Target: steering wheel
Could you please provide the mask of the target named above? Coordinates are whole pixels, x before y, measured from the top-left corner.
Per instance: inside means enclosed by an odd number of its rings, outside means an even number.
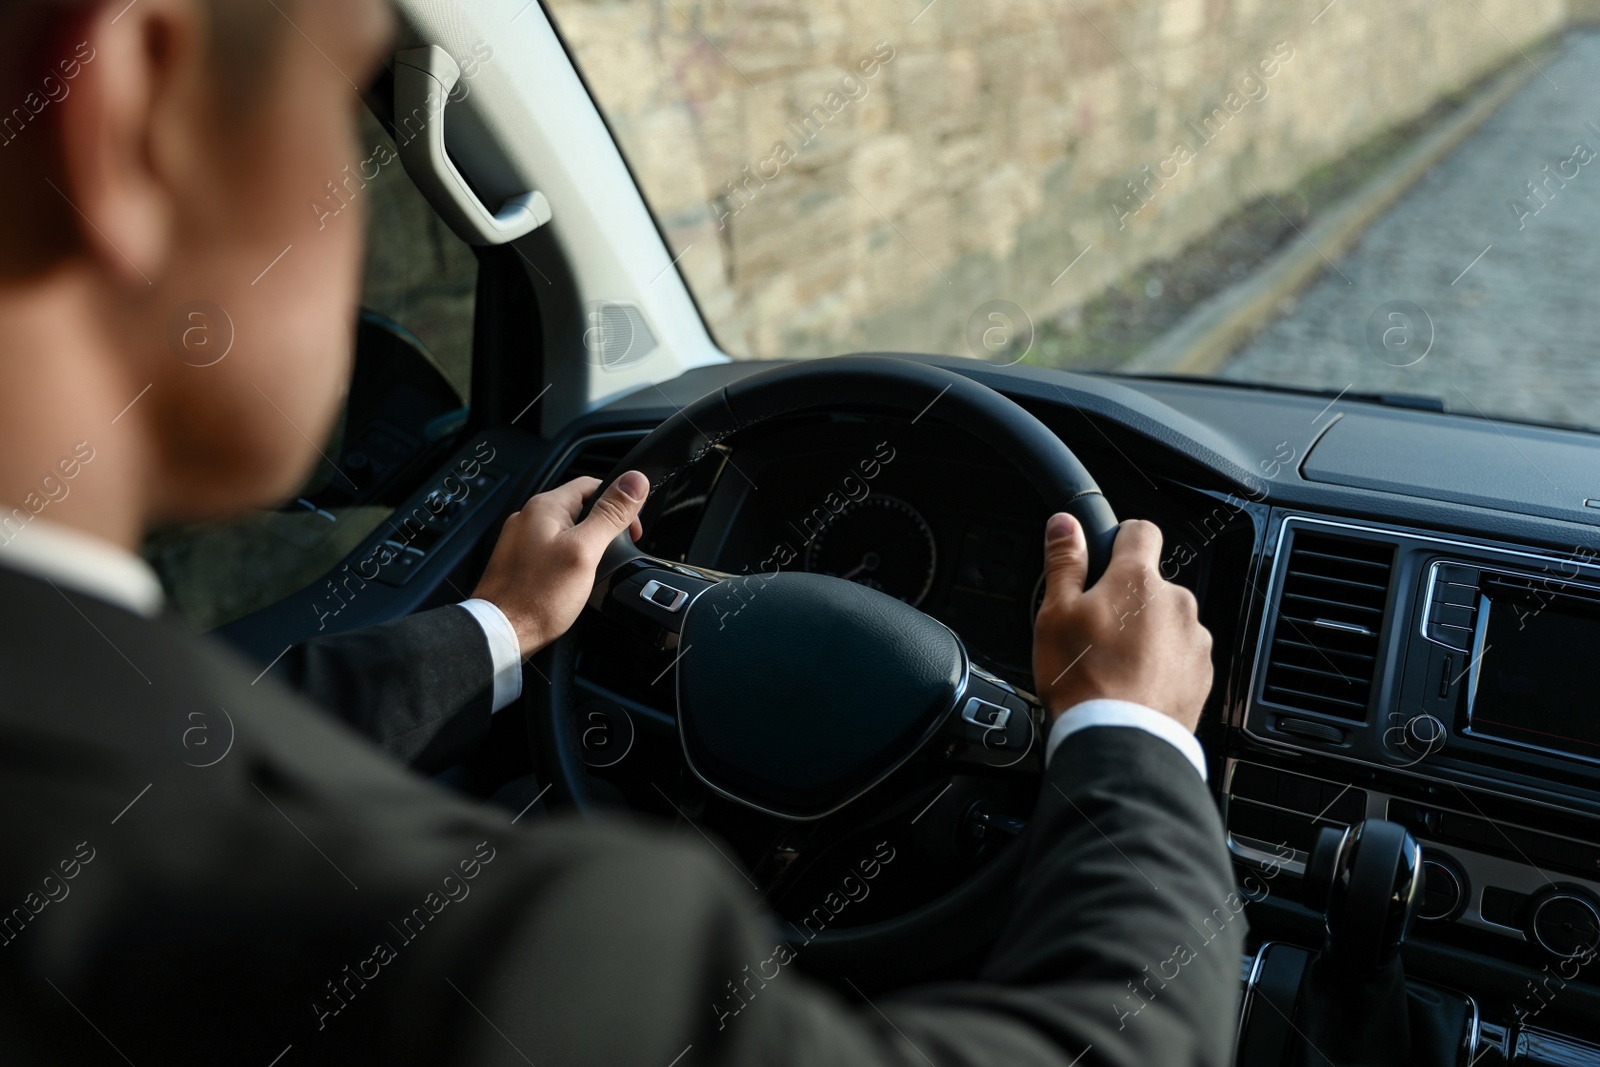
[[[958,634],[893,596],[833,576],[777,570],[732,575],[646,555],[624,533],[606,550],[587,611],[607,617],[671,658],[684,783],[787,827],[754,871],[770,896],[799,852],[816,852],[843,835],[916,810],[944,782],[971,775],[1027,786],[1030,809],[1043,768],[1043,711],[1035,698],[973,664]],[[1033,415],[999,393],[951,371],[889,356],[849,356],[791,364],[750,375],[700,398],[658,426],[628,454],[605,481],[636,468],[650,477],[653,497],[736,436],[783,417],[848,412],[917,419],[932,416],[988,444],[1035,488],[1048,508],[1073,513],[1087,536],[1090,582],[1105,570],[1118,524],[1108,503],[1075,455]],[[970,807],[962,817],[971,837],[986,834],[993,857],[933,899],[905,913],[858,925],[806,930],[804,954],[821,969],[873,968],[889,958],[926,969],[975,951],[998,933],[1022,855],[1016,836],[1023,823]],[[550,705],[530,716],[533,740],[560,793],[581,809],[599,806],[585,751],[588,731],[573,709],[574,636],[570,634],[544,655]],[[652,783],[691,823],[682,802]]]

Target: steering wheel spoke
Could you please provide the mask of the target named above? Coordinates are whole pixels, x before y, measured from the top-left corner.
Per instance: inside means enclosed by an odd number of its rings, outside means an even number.
[[[958,699],[937,740],[938,749],[954,770],[966,773],[1014,776],[1037,776],[1043,772],[1045,739],[1044,712],[1036,697],[973,665]]]
[[[728,576],[720,572],[665,560],[640,551],[624,531],[606,550],[587,606],[661,649],[672,650],[678,647],[684,620],[693,601]]]

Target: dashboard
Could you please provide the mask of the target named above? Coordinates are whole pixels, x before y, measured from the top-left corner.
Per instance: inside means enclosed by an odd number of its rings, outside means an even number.
[[[1164,530],[1163,572],[1195,590],[1214,640],[1216,681],[1201,731],[1238,872],[1285,871],[1274,892],[1250,904],[1253,944],[1275,939],[1318,945],[1321,921],[1295,892],[1318,829],[1380,816],[1406,825],[1424,847],[1426,889],[1421,919],[1406,952],[1407,974],[1469,993],[1482,1013],[1479,1038],[1575,1049],[1569,1062],[1600,1062],[1600,987],[1587,969],[1600,947],[1600,714],[1590,662],[1600,647],[1600,439],[1582,433],[1214,383],[1094,378],[939,361],[1007,393],[1057,431],[1096,477],[1119,516],[1149,518]],[[701,484],[697,523],[679,532],[685,558],[734,572],[766,566],[819,570],[876,585],[948,623],[986,666],[1025,687],[1045,510],[1029,488],[959,429],[930,419],[913,425],[839,417],[830,425],[798,424],[726,453],[714,483]],[[682,400],[753,367],[700,372]],[[659,395],[611,405],[611,418],[661,407]]]
[[[1008,395],[1059,434],[1094,475],[1119,517],[1152,519],[1165,533],[1162,573],[1194,590],[1213,640],[1215,682],[1201,725],[1211,781],[1241,880],[1263,869],[1284,873],[1267,895],[1248,897],[1253,948],[1267,941],[1320,944],[1321,916],[1300,902],[1297,887],[1317,831],[1380,816],[1406,825],[1425,849],[1423,914],[1404,952],[1407,975],[1471,995],[1481,1016],[1474,1040],[1502,1048],[1502,1062],[1600,1062],[1600,700],[1595,699],[1600,630],[1600,435],[1412,409],[1383,402],[1208,382],[1082,375],[926,357]],[[730,572],[813,569],[873,585],[921,608],[959,633],[978,664],[1027,689],[1045,507],[1028,485],[936,409],[924,419],[881,420],[863,412],[772,424],[717,451],[648,505],[645,550]],[[549,442],[496,430],[497,468],[513,498],[577,474],[604,475],[648,431],[700,395],[770,364],[736,363],[698,369],[599,407]],[[465,560],[465,539],[487,521],[468,510],[459,520],[466,532],[419,559],[408,602],[367,601],[390,612],[451,600],[443,579]],[[578,665],[649,727],[662,664],[613,661]],[[306,605],[289,601],[231,635],[269,660]],[[1558,1051],[1518,1058],[1517,1047]]]
[[[878,589],[923,610],[958,633],[981,666],[1026,689],[1031,689],[1032,624],[1043,595],[1043,527],[1049,511],[1030,485],[981,443],[956,427],[844,417],[800,420],[773,427],[712,459],[696,487],[683,494],[697,508],[693,530],[680,527],[649,541],[649,550],[734,574],[797,570],[835,575]],[[1242,512],[1186,487],[1149,480],[1118,494],[1125,507],[1188,535],[1200,547],[1168,552],[1171,578],[1201,593],[1219,541],[1236,540],[1250,528]]]
[[[1319,825],[1347,825],[1370,815],[1402,823],[1423,844],[1427,886],[1421,921],[1427,937],[1533,967],[1591,959],[1600,945],[1600,739],[1590,657],[1600,636],[1600,575],[1586,546],[1549,553],[1389,526],[1294,514],[1275,517],[1262,565],[1270,575],[1263,620],[1249,664],[1251,682],[1234,720],[1241,736],[1223,786],[1231,849],[1248,863],[1280,845],[1292,849],[1300,869]]]
[[[799,570],[839,576],[885,592],[923,610],[959,633],[982,666],[1030,689],[1032,621],[1042,597],[1042,530],[1048,511],[1030,485],[965,432],[938,424],[846,418],[799,420],[769,429],[753,441],[735,446],[716,461],[701,520],[689,542],[665,547],[690,561],[735,574]],[[1181,510],[1166,502],[1161,510],[1172,521],[1180,521]]]
[[[724,472],[725,512],[731,520],[695,547],[717,541],[712,566],[735,573],[766,568],[832,574],[887,592],[943,621],[959,633],[976,635],[973,651],[999,669],[1026,672],[1031,625],[1028,607],[1042,571],[1042,551],[1032,533],[1042,522],[1042,505],[1015,475],[931,427],[849,423],[819,426],[814,421],[783,427],[730,457],[738,469]]]

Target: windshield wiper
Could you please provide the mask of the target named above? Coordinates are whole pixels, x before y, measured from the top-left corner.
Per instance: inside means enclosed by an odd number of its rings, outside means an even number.
[[[1132,379],[1164,381],[1186,384],[1217,384],[1251,390],[1351,400],[1391,407],[1446,413],[1450,411],[1445,398],[1424,394],[1355,391],[1349,389],[1339,390],[1243,380],[1221,379],[1207,376],[1176,374],[1133,374],[1115,371],[1097,371],[1093,373]]]

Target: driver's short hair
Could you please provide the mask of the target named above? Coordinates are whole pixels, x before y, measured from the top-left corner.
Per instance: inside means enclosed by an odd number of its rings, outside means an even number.
[[[56,230],[62,208],[40,177],[60,148],[55,129],[59,108],[54,105],[73,91],[72,81],[95,56],[80,35],[87,19],[101,9],[110,9],[112,18],[129,0],[0,0],[0,199],[7,206],[0,213],[0,281],[35,275],[51,265],[60,251]],[[241,131],[270,74],[271,63],[291,29],[290,21],[305,0],[193,0],[209,25],[211,104],[221,123]]]
[[[99,7],[119,7],[128,0],[0,0],[0,90],[8,94],[0,99],[0,114],[7,113],[47,76],[59,76],[61,62],[71,62],[77,42],[71,40],[72,22]],[[298,0],[195,0],[210,25],[213,74],[233,105],[247,102],[285,30]]]

